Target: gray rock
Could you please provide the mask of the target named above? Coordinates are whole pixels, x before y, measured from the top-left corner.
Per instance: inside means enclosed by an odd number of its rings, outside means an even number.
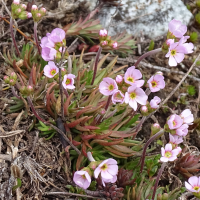
[[[168,29],[168,24],[172,19],[176,19],[187,25],[190,21],[192,17],[191,13],[186,7],[181,0],[122,0],[123,6],[120,7],[118,14],[114,17],[112,22],[109,28],[109,34],[114,35],[119,32],[123,32],[125,30],[135,36],[142,34],[152,38],[152,39],[167,33]],[[103,26],[107,29],[109,25],[111,20],[111,16],[116,12],[116,8],[112,7],[104,7],[100,12],[98,16]],[[86,0],[90,2],[91,10],[96,6],[96,0]]]

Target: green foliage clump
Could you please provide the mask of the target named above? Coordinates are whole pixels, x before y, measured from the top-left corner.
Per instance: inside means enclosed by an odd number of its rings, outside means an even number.
[[[199,12],[195,15],[195,19],[198,24],[200,24],[200,12]]]
[[[188,35],[190,36],[189,40],[193,43],[197,42],[198,38],[198,33],[196,32],[192,32]]]
[[[196,0],[196,4],[199,9],[200,7],[200,0]]]
[[[152,39],[149,45],[148,51],[150,51],[154,49],[155,44],[153,40]]]
[[[187,89],[187,91],[190,96],[194,96],[196,93],[196,91],[195,86],[191,85],[189,85]]]

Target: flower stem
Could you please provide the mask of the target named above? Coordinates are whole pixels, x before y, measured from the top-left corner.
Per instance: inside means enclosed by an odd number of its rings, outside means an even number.
[[[106,112],[108,108],[112,97],[112,96],[111,94],[108,98],[105,108],[105,110]]]
[[[140,62],[145,58],[149,56],[157,53],[163,50],[161,49],[163,48],[159,48],[154,50],[153,50],[146,53],[139,57],[137,61],[134,65],[136,68]]]
[[[152,197],[152,200],[154,200],[156,194],[156,190],[158,186],[159,180],[161,176],[163,171],[164,171],[164,169],[167,164],[168,163],[162,163],[161,168],[159,170],[158,174],[156,178],[156,183],[155,183]]]
[[[164,133],[164,129],[162,129],[158,132],[147,141],[143,149],[143,151],[140,161],[141,166],[140,171],[141,173],[143,171],[145,159],[146,151],[148,147],[156,138]]]
[[[59,86],[61,98],[61,115],[63,122],[65,120],[64,113],[64,104],[63,93],[62,78],[62,70],[60,66],[59,68]]]
[[[15,97],[19,99],[21,99],[21,97],[17,95],[16,91],[15,90],[14,86],[11,86],[12,92]]]
[[[14,34],[13,29],[13,20],[11,16],[10,21],[10,27],[11,37],[15,47],[16,51],[18,55],[18,57],[20,57],[20,53],[18,48],[17,45]]]
[[[38,50],[39,55],[41,55],[40,47],[39,44],[37,34],[37,22],[34,22],[34,36],[35,40]]]
[[[101,55],[102,47],[100,46],[96,55],[95,59],[95,63],[93,76],[92,80],[91,85],[93,85],[96,77],[98,63],[100,55]]]

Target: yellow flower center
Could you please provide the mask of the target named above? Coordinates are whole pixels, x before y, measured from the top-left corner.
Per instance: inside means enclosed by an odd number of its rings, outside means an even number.
[[[81,176],[83,177],[81,178],[86,179],[86,176],[84,175]]]
[[[50,72],[51,75],[54,75],[56,72],[55,68],[54,70],[53,68]]]
[[[157,86],[157,82],[156,81],[152,81],[152,83],[151,81],[152,87],[156,87]]]
[[[135,94],[134,92],[130,94],[130,98],[133,99],[137,98],[136,97],[136,92]]]
[[[101,168],[101,170],[105,171],[108,167],[107,164],[104,164]]]
[[[194,186],[194,188],[193,189],[197,191],[198,191],[199,187],[200,186]]]
[[[109,85],[108,90],[111,91],[115,88],[114,87],[113,85]]]
[[[122,97],[120,93],[118,93],[120,92],[116,93],[115,98],[120,100],[121,98],[122,100]]]
[[[165,155],[165,157],[170,158],[172,155],[172,153],[170,152],[166,152]]]
[[[176,126],[176,122],[174,120],[173,122],[173,126]]]
[[[134,83],[134,79],[132,77],[128,77],[127,80],[128,81]]]
[[[176,50],[171,50],[171,55],[174,56],[176,55]]]
[[[70,78],[69,80],[68,78],[65,83],[67,85],[69,85],[71,82]]]

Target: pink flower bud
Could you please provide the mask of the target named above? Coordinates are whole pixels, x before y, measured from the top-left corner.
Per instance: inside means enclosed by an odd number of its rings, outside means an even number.
[[[13,3],[14,4],[18,5],[20,2],[20,0],[14,0]]]
[[[46,13],[46,10],[43,6],[40,10],[41,12]]]
[[[123,82],[123,77],[121,75],[117,75],[115,81],[116,79],[117,84],[119,84]]]
[[[140,109],[141,113],[143,116],[147,116],[148,114],[148,107],[144,105],[144,107],[143,105]]]
[[[105,29],[99,31],[99,36],[103,37],[107,36],[107,30]]]
[[[10,85],[13,86],[15,85],[16,81],[12,79],[10,79],[9,82]]]
[[[10,76],[10,79],[17,80],[17,76],[15,72],[12,72]]]
[[[41,13],[37,13],[36,16],[40,18],[42,16]]]
[[[7,83],[8,84],[10,80],[11,79],[7,76],[4,76],[4,80],[6,84]]]
[[[113,49],[116,49],[118,47],[118,43],[116,42],[115,41],[112,45]]]
[[[103,46],[105,46],[109,43],[107,41],[103,41],[101,44]]]
[[[22,9],[21,11],[21,8],[18,8],[16,11],[17,14],[21,13]]]
[[[27,88],[27,95],[28,95],[32,94],[34,90],[32,86],[30,85],[28,85]]]
[[[163,72],[159,71],[154,74],[157,74],[163,76]]]
[[[38,7],[36,5],[32,5],[32,6],[31,10],[35,11],[33,10],[38,10]]]
[[[32,16],[32,15],[29,11],[27,14],[27,18],[31,18]]]
[[[21,9],[22,7],[25,11],[27,7],[25,4],[21,4]]]
[[[151,137],[161,130],[161,128],[159,124],[157,123],[155,123],[151,125]]]

